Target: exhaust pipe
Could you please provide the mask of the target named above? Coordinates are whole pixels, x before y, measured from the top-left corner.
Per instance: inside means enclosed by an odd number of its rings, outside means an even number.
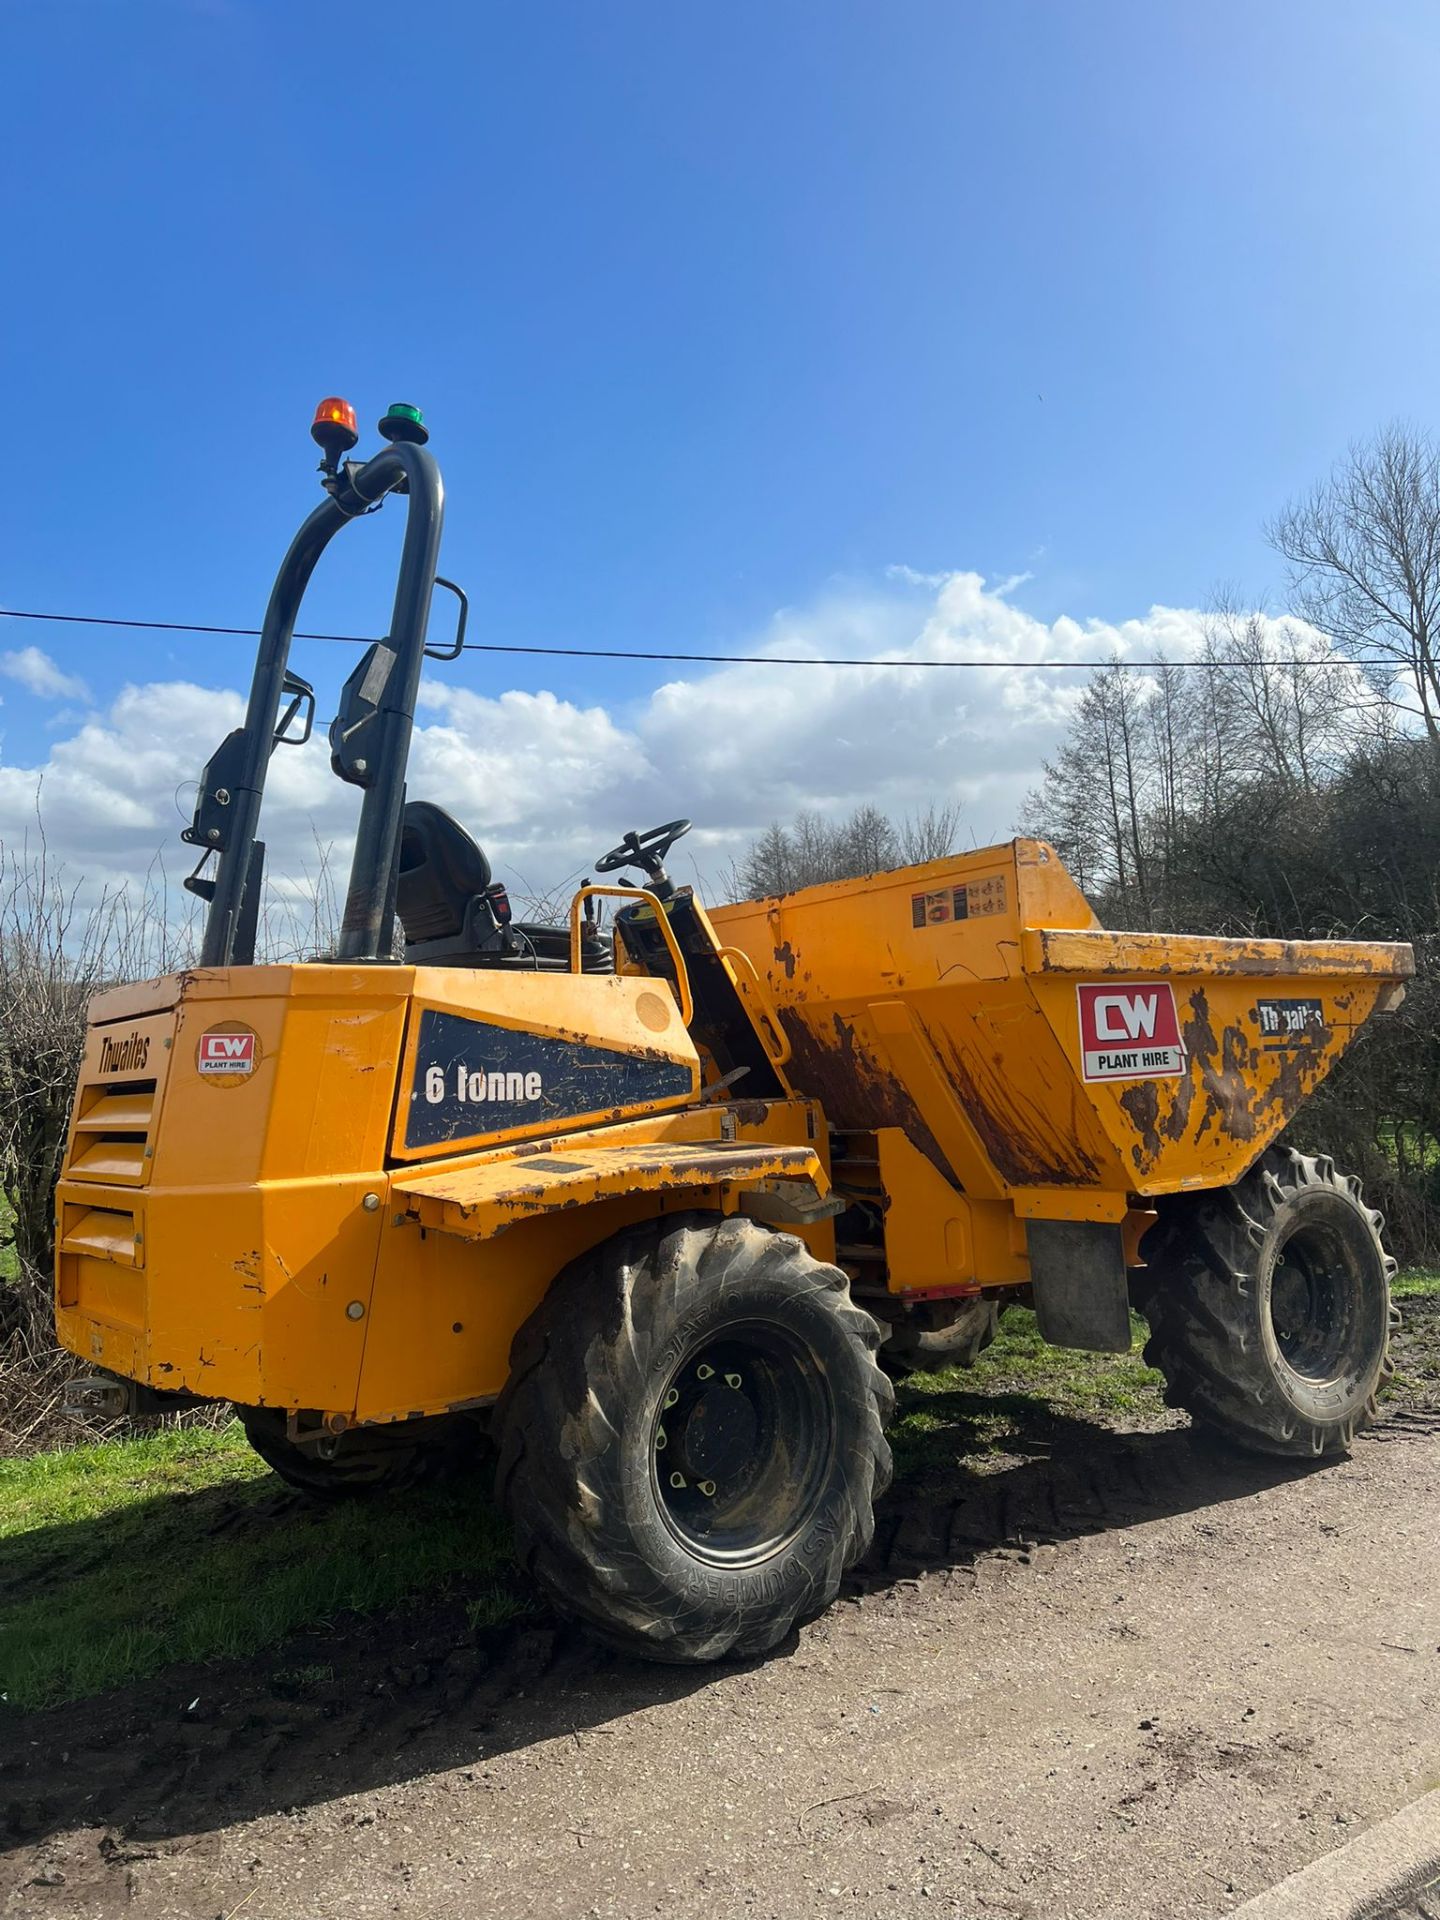
[[[211,1398],[186,1391],[163,1391],[131,1380],[104,1374],[77,1376],[66,1383],[63,1394],[63,1407],[67,1414],[108,1419],[165,1414],[200,1405],[215,1404]]]
[[[133,1382],[101,1375],[88,1375],[66,1381],[62,1403],[66,1413],[76,1415],[95,1415],[108,1418],[122,1417],[132,1412]]]

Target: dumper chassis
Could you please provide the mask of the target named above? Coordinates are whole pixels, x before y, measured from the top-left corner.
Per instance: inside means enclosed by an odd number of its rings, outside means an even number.
[[[1132,1300],[1150,1323],[1148,1355],[1194,1420],[1252,1448],[1313,1458],[1347,1449],[1386,1377],[1391,1259],[1357,1181],[1286,1146],[1281,1131],[1372,1015],[1394,1005],[1413,966],[1408,948],[1370,943],[1225,940],[1105,931],[1049,846],[1032,840],[711,912],[665,866],[688,821],[630,834],[598,861],[561,927],[519,921],[481,846],[435,803],[408,798],[405,779],[421,666],[463,647],[466,601],[453,642],[429,642],[444,494],[418,410],[395,406],[380,424],[387,447],[358,464],[353,409],[327,399],[314,421],[325,497],[291,543],[267,608],[245,720],[207,762],[187,840],[201,855],[188,883],[208,907],[198,965],[94,998],[57,1203],[57,1323],[62,1343],[94,1366],[84,1403],[152,1412],[230,1400],[258,1454],[292,1483],[326,1499],[404,1483],[473,1458],[488,1431],[520,1558],[554,1601],[613,1644],[670,1662],[762,1653],[827,1604],[873,1534],[873,1504],[888,1484],[893,1373],[975,1359],[1010,1301],[1033,1305],[1044,1338],[1081,1349],[1127,1349]],[[391,623],[346,681],[329,734],[332,770],[362,795],[337,949],[315,963],[265,964],[256,958],[265,851],[257,832],[271,756],[310,741],[316,695],[288,664],[296,617],[313,568],[334,535],[394,497],[405,501],[406,527]]]

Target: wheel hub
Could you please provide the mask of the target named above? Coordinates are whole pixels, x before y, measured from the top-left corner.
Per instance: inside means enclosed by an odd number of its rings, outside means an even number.
[[[651,1454],[654,1485],[666,1524],[696,1556],[718,1564],[745,1564],[775,1553],[803,1525],[824,1487],[833,1447],[833,1415],[823,1373],[807,1347],[782,1327],[759,1323],[731,1329],[693,1351],[672,1374],[654,1421]]]
[[[703,1389],[686,1418],[677,1439],[680,1463],[693,1479],[721,1482],[736,1480],[753,1457],[759,1437],[761,1420],[752,1401],[741,1389],[722,1384]]]
[[[1272,1285],[1272,1317],[1282,1349],[1288,1344],[1293,1344],[1304,1331],[1313,1316],[1312,1288],[1305,1271],[1289,1260],[1276,1269]]]
[[[1327,1383],[1340,1377],[1350,1361],[1357,1340],[1364,1337],[1367,1320],[1364,1290],[1356,1286],[1353,1251],[1340,1222],[1318,1218],[1299,1226],[1285,1241],[1271,1275],[1269,1295],[1270,1322],[1281,1359],[1294,1375],[1308,1382]]]

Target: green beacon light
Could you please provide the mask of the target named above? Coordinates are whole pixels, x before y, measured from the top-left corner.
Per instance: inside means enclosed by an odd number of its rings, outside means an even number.
[[[428,441],[429,436],[420,408],[404,403],[393,403],[379,423],[378,431],[387,440],[393,442],[407,441],[420,446]]]

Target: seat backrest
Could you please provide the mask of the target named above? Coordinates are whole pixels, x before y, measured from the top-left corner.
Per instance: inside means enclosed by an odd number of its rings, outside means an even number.
[[[407,946],[434,939],[457,936],[464,930],[469,903],[491,885],[492,871],[486,854],[453,817],[432,802],[410,801],[403,812],[396,908],[405,933]]]

